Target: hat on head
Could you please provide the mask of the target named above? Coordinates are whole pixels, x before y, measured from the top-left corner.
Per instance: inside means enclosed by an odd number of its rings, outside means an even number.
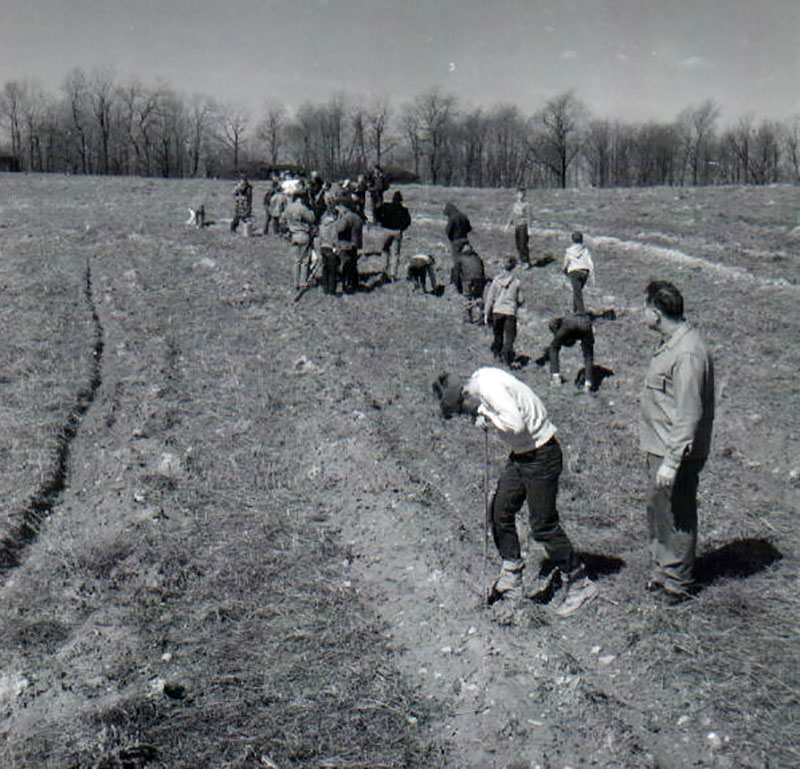
[[[461,386],[450,381],[450,375],[446,373],[439,376],[432,386],[433,391],[439,402],[442,415],[445,419],[449,419],[455,414],[461,413],[463,402],[463,394]]]

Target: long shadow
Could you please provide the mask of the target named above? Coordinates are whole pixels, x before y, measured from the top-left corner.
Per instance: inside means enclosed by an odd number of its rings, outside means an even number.
[[[619,573],[625,565],[625,561],[619,557],[596,553],[580,552],[576,554],[585,566],[588,575],[591,579],[595,579],[599,576],[606,576]],[[556,564],[549,559],[545,558],[541,564],[540,571],[540,575],[544,576],[548,574],[555,568]]]
[[[734,540],[712,551],[703,554],[698,557],[695,564],[695,579],[699,586],[706,587],[719,578],[730,577],[749,577],[765,569],[783,558],[783,554],[769,542],[763,539],[746,538]]]

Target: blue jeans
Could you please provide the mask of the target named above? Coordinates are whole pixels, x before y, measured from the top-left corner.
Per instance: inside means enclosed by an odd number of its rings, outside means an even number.
[[[559,478],[563,463],[562,452],[557,441],[554,437],[548,443],[533,451],[522,454],[511,454],[500,476],[491,505],[491,518],[494,541],[500,555],[505,560],[518,560],[520,556],[520,546],[516,526],[516,516],[527,498],[530,525],[533,539],[543,545],[548,557],[564,572],[572,572],[578,563],[570,541],[560,525],[556,502]]]

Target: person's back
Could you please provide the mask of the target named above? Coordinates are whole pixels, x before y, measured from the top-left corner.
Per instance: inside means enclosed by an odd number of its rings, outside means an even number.
[[[314,212],[308,207],[300,196],[295,196],[285,209],[284,215],[290,233],[293,237],[299,233],[310,234],[312,226],[315,221]]]
[[[395,197],[391,202],[382,204],[377,210],[376,215],[379,224],[386,229],[398,231],[402,231],[408,228],[412,222],[408,208],[403,205],[402,198]]]
[[[338,233],[339,213],[335,208],[327,208],[320,219],[318,230],[317,241],[320,248],[328,248],[332,250],[338,249],[339,245]]]
[[[339,205],[339,222],[337,232],[340,245],[343,249],[360,249],[363,244],[363,219],[347,205]]]
[[[482,285],[485,280],[485,271],[483,261],[479,255],[472,250],[467,252],[462,252],[459,257],[459,272],[462,283],[465,285],[473,281],[480,281],[482,291]]]
[[[447,217],[446,234],[451,243],[466,242],[469,234],[472,230],[471,224],[467,216],[452,203],[447,203],[444,209],[444,213]]]
[[[487,299],[487,311],[499,315],[516,316],[518,308],[522,303],[521,292],[521,285],[519,280],[512,270],[508,270],[493,279]]]

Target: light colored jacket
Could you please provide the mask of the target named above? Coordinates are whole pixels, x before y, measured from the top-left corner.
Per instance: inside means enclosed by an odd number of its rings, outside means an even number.
[[[641,397],[640,445],[643,451],[663,457],[669,467],[677,469],[684,458],[707,458],[709,454],[714,414],[714,378],[713,361],[698,331],[688,322],[684,322],[669,339],[658,345],[649,364]]]
[[[509,218],[508,225],[519,226],[530,226],[531,210],[530,203],[524,200],[519,202],[518,200],[513,203]]]
[[[480,400],[478,413],[490,421],[498,430],[501,437],[514,453],[523,453],[539,448],[550,440],[556,434],[556,428],[549,419],[543,403],[529,387],[507,371],[494,367],[484,367],[475,371],[463,388],[464,392]]]
[[[513,272],[505,272],[492,280],[486,295],[484,314],[487,324],[492,314],[516,316],[518,307],[523,304],[520,281]]]
[[[577,270],[587,270],[593,278],[594,274],[594,267],[590,251],[586,246],[581,243],[574,243],[566,249],[563,265],[563,271],[568,274]]]

